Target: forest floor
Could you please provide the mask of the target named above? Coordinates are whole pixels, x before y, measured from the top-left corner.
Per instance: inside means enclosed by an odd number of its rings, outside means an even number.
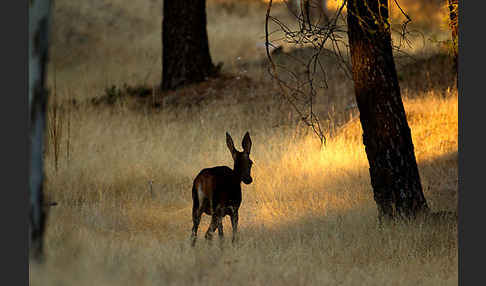
[[[432,224],[401,224],[378,227],[376,205],[373,198],[358,111],[355,104],[352,82],[329,59],[327,89],[318,90],[314,107],[321,120],[327,141],[324,147],[310,128],[301,122],[297,113],[281,96],[278,87],[268,74],[263,47],[265,4],[208,0],[208,31],[211,53],[214,63],[223,62],[223,76],[175,91],[163,93],[156,91],[161,78],[161,45],[160,32],[162,1],[80,1],[57,0],[55,4],[48,83],[50,91],[45,190],[48,201],[58,202],[49,212],[45,244],[46,262],[43,266],[30,264],[29,285],[458,285],[457,223],[448,221]],[[419,22],[413,29],[420,32],[406,51],[409,58],[396,54],[397,69],[425,196],[432,211],[456,211],[458,191],[458,96],[450,59],[437,42],[450,36],[442,25]],[[231,245],[231,226],[227,217],[224,222],[226,239],[221,248],[216,236],[214,243],[208,244],[203,237],[209,223],[209,216],[203,216],[196,247],[190,248],[192,181],[200,169],[220,165],[233,166],[225,141],[227,130],[240,150],[244,132],[249,131],[252,139],[253,184],[242,185],[243,201],[240,209],[239,242]],[[306,50],[284,45],[284,53],[279,57]],[[275,13],[288,20],[284,7],[276,5]]]

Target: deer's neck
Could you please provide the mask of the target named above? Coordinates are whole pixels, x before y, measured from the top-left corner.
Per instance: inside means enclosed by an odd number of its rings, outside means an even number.
[[[234,166],[232,170],[233,170],[233,173],[235,180],[236,181],[240,184],[242,182],[242,178],[241,171],[236,168],[236,166]]]

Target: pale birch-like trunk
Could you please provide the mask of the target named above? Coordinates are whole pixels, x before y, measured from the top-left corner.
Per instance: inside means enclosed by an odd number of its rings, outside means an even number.
[[[47,92],[45,88],[46,70],[48,54],[49,21],[51,0],[29,0],[29,40],[28,45],[29,67],[29,144],[30,149],[29,174],[29,253],[32,259],[37,261],[41,261],[43,256],[43,239],[46,215],[43,206],[43,183],[44,179],[43,160],[44,131],[46,123]]]

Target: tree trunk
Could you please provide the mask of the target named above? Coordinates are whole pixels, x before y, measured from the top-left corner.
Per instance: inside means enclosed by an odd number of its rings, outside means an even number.
[[[300,21],[304,29],[308,28],[311,29],[311,25],[323,25],[329,22],[328,12],[327,7],[327,0],[288,0],[286,4],[291,14],[294,16],[300,17],[302,19]]]
[[[50,7],[50,0],[31,0],[29,3],[29,98],[30,162],[29,187],[30,192],[29,225],[29,243],[30,255],[34,260],[41,261],[43,257],[43,239],[46,216],[43,206],[43,182],[44,178],[43,169],[43,158],[44,132],[46,120],[47,93],[44,87],[46,69],[48,57],[48,35]]]
[[[163,58],[162,90],[174,89],[184,85],[203,81],[212,76],[217,75],[217,70],[212,62],[209,50],[208,39],[206,25],[206,15],[205,0],[198,0],[192,1],[186,0],[174,1],[164,0],[162,30],[162,54]]]
[[[454,70],[456,73],[456,80],[458,85],[458,78],[457,80],[458,70],[458,0],[448,0],[449,13],[450,19],[450,25],[452,40],[453,62],[454,62],[453,66]]]
[[[388,0],[348,0],[347,13],[348,30],[355,94],[360,114],[360,119],[363,131],[363,142],[369,163],[369,170],[374,196],[378,209],[380,219],[403,218],[410,219],[421,213],[427,213],[429,209],[423,193],[413,146],[410,129],[407,122],[402,100],[392,52],[391,39],[388,16]]]

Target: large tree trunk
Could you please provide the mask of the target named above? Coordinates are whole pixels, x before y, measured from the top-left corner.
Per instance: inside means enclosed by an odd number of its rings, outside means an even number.
[[[29,185],[30,192],[29,231],[29,242],[30,256],[37,261],[41,261],[43,257],[43,239],[46,216],[43,206],[43,182],[44,178],[43,169],[43,156],[44,132],[46,120],[47,93],[44,87],[48,53],[48,35],[50,7],[51,0],[31,0],[29,3],[29,95],[30,164]]]
[[[217,74],[217,70],[212,62],[209,50],[208,39],[206,25],[206,0],[180,0],[176,1],[164,0],[162,31],[162,49],[163,59],[162,90],[173,89],[184,85],[203,81],[209,77]]]
[[[363,142],[370,166],[369,171],[375,200],[377,204],[380,218],[412,218],[421,213],[425,213],[429,210],[423,193],[415,156],[410,129],[407,122],[399,87],[392,51],[390,30],[388,24],[388,0],[348,0],[347,13],[348,30],[355,94],[360,114],[360,119],[363,131]]]

